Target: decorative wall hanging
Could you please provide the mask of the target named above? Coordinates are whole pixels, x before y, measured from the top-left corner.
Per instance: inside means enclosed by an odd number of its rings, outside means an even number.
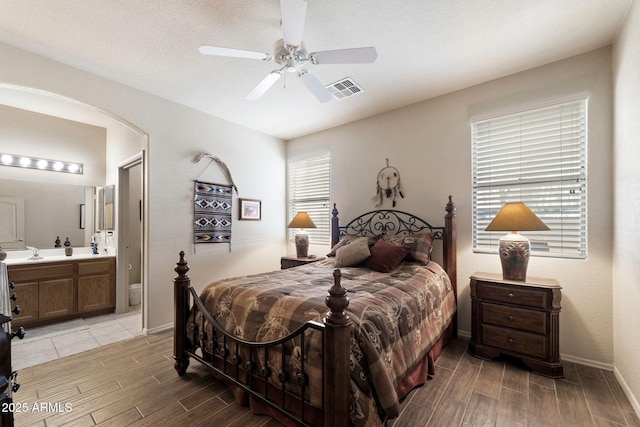
[[[380,170],[377,176],[377,183],[376,194],[372,200],[377,200],[376,207],[382,206],[385,198],[392,198],[392,206],[395,207],[398,194],[402,198],[404,198],[399,171],[395,167],[389,166],[389,160],[387,157],[386,162],[386,167]]]
[[[194,234],[194,243],[231,243],[232,207],[232,198],[233,186],[195,181],[194,196],[194,220],[193,224]]]

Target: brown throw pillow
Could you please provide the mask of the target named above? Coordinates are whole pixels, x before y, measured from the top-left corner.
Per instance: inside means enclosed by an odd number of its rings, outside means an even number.
[[[371,250],[371,256],[367,262],[367,266],[371,269],[380,272],[388,273],[397,267],[398,264],[404,259],[408,252],[408,249],[403,246],[392,243],[380,238],[374,245]]]
[[[368,240],[366,237],[362,237],[353,241],[349,244],[341,247],[336,250],[334,265],[336,267],[341,267],[354,266],[362,263],[370,256],[370,252],[368,244]]]
[[[334,257],[338,249],[342,247],[350,244],[359,239],[360,239],[366,236],[354,236],[346,235],[341,237],[338,243],[332,247],[331,251],[326,255],[329,257]],[[365,237],[368,239],[369,247],[371,247],[375,242],[375,237]]]

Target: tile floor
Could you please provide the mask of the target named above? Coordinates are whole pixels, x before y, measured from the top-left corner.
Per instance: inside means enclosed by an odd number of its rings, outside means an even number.
[[[40,327],[28,328],[23,341],[15,338],[11,341],[12,349],[12,369],[19,369],[35,365],[99,347],[108,344],[142,335],[142,317],[140,311],[140,305],[129,308],[129,312],[121,314],[111,314],[83,319],[77,319]]]

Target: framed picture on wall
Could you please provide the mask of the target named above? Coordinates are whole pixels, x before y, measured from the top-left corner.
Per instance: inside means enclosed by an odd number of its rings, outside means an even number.
[[[239,209],[239,220],[261,220],[261,201],[254,199],[246,199],[240,198],[239,201],[240,204]]]

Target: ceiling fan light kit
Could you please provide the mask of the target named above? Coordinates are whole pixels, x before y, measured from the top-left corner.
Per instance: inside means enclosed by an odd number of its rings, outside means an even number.
[[[365,47],[323,51],[308,53],[302,41],[307,4],[306,0],[280,0],[283,38],[276,41],[273,54],[230,48],[203,45],[199,48],[199,52],[204,55],[222,56],[270,61],[272,60],[281,67],[267,75],[245,98],[251,100],[257,100],[273,86],[283,75],[285,71],[295,73],[319,102],[326,102],[332,99],[332,95],[324,85],[312,74],[302,66],[307,62],[313,65],[338,64],[373,63],[377,57],[377,50],[373,47]]]

